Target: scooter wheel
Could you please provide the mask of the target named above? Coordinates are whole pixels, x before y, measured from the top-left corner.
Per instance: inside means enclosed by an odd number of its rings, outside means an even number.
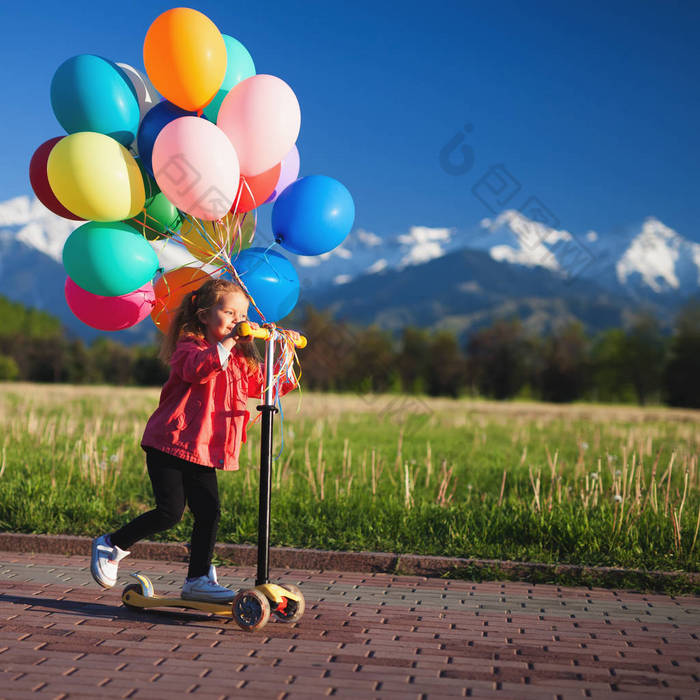
[[[280,609],[279,606],[272,611],[277,619],[284,622],[294,622],[298,620],[303,616],[305,609],[305,601],[301,590],[295,584],[285,584],[283,587],[300,598],[298,601],[290,598],[285,598],[286,602],[284,608]]]
[[[240,592],[235,597],[232,602],[233,616],[239,626],[245,631],[252,632],[262,628],[267,624],[270,616],[270,606],[268,600],[263,594],[253,589]]]
[[[124,606],[133,611],[142,611],[141,607],[134,605],[128,602],[131,596],[129,595],[132,593],[142,595],[142,590],[140,584],[128,584],[124,589],[122,593],[122,602]]]

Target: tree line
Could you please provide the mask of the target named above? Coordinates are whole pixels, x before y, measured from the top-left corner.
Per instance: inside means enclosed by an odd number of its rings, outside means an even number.
[[[433,332],[407,326],[398,338],[375,326],[361,327],[333,319],[332,315],[308,307],[298,315],[295,324],[309,337],[308,347],[301,351],[303,386],[311,390],[345,392],[398,392],[436,396],[480,396],[497,399],[530,398],[556,402],[583,400],[602,402],[659,403],[684,407],[700,407],[700,300],[689,302],[675,317],[672,334],[664,334],[656,317],[641,313],[624,328],[612,328],[592,336],[578,322],[563,325],[542,338],[530,332],[518,319],[503,319],[473,332],[464,344],[449,330]],[[158,386],[167,379],[168,370],[157,357],[158,346],[126,346],[111,339],[100,338],[88,346],[81,340],[68,337],[57,318],[0,298],[0,380]]]
[[[462,346],[451,331],[430,332],[413,327],[406,327],[397,341],[377,327],[359,328],[334,321],[328,314],[307,309],[302,325],[310,343],[304,354],[303,377],[309,389],[343,391],[396,391],[437,396],[480,396],[497,399],[530,398],[556,402],[569,402],[581,400],[646,404],[661,403],[683,407],[700,407],[700,299],[689,303],[677,314],[671,335],[664,334],[657,319],[650,314],[640,314],[632,320],[627,328],[612,328],[595,335],[588,335],[579,322],[568,323],[543,337],[530,333],[518,319],[499,320],[472,333]]]

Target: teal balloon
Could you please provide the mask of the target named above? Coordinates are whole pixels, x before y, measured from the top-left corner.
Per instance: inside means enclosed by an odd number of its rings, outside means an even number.
[[[88,222],[73,231],[66,241],[63,251],[63,262],[67,275],[81,288],[93,294],[104,296],[120,296],[134,291],[153,278],[159,266],[157,256],[145,238],[124,222]]]
[[[57,69],[52,79],[50,93],[52,107],[57,120],[69,134],[85,131],[97,132],[110,136],[126,147],[136,138],[140,118],[139,103],[134,87],[122,69],[114,63],[104,58],[89,54],[82,54],[68,59]]]
[[[252,58],[246,47],[236,39],[226,34],[222,34],[226,46],[227,56],[227,68],[223,82],[214,98],[203,110],[204,115],[212,122],[216,124],[218,113],[224,98],[233,87],[243,80],[256,75],[256,69]]]

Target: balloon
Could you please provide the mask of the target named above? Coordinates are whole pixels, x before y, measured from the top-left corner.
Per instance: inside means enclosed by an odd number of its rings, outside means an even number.
[[[135,139],[139,122],[139,105],[135,89],[122,69],[110,61],[95,55],[83,54],[68,59],[58,68],[51,81],[51,104],[57,120],[69,134],[88,131],[101,133],[111,137],[123,145],[128,145]]]
[[[272,228],[276,241],[287,250],[299,255],[318,255],[332,250],[342,242],[351,230],[354,221],[355,209],[353,200],[348,190],[338,180],[322,175],[314,175],[302,178],[288,186],[280,195],[273,206],[272,215]]]
[[[107,296],[118,296],[125,295],[138,289],[151,280],[158,267],[158,260],[154,251],[145,238],[123,222],[102,223],[98,222],[88,222],[73,231],[66,241],[63,251],[63,263],[69,277],[82,289],[96,295]]]
[[[137,142],[137,148],[141,161],[148,172],[153,176],[152,157],[152,153],[154,144],[157,137],[165,125],[178,118],[184,116],[196,116],[196,112],[188,112],[167,101],[163,101],[152,108],[143,119],[138,131]]]
[[[134,89],[138,102],[140,120],[143,120],[146,113],[160,102],[160,96],[157,92],[149,79],[145,74],[126,63],[117,62],[116,64],[125,74]]]
[[[135,325],[143,320],[152,310],[155,303],[155,297],[153,287],[150,281],[135,291],[119,296],[106,296],[96,295],[84,290],[68,277],[64,289],[65,297],[69,307],[76,317],[86,324],[99,330],[110,331],[122,330]]]
[[[243,80],[256,74],[255,66],[252,57],[245,47],[236,39],[225,34],[221,34],[225,43],[227,55],[227,63],[225,77],[214,98],[203,110],[204,114],[210,121],[215,122],[221,105],[225,97],[234,86]]]
[[[236,151],[224,133],[216,125],[197,117],[184,116],[170,122],[162,129],[156,140],[153,150],[153,167],[156,181],[167,199],[184,212],[205,220],[214,220],[222,218],[228,213],[234,201],[240,176]]]
[[[236,85],[223,100],[217,119],[217,124],[226,134],[234,145],[239,158],[241,173],[247,176],[257,175],[269,169],[282,160],[294,144],[299,134],[301,118],[299,105],[295,94],[285,82],[275,76],[262,74],[250,77]]]
[[[156,240],[165,238],[179,231],[183,221],[183,216],[179,211],[152,182],[154,186],[152,195],[146,198],[144,211],[139,212],[134,218],[124,221],[150,240]]]
[[[144,43],[143,54],[146,71],[154,86],[166,99],[185,110],[198,110],[208,104],[216,94],[225,77],[227,64],[226,45],[218,29],[209,18],[194,9],[180,7],[171,9],[158,16],[148,29]]]
[[[272,202],[276,200],[281,192],[288,186],[297,179],[300,168],[300,156],[296,145],[294,145],[290,151],[281,162],[281,169],[279,178],[274,190],[266,202]]]
[[[48,180],[47,169],[47,162],[49,155],[55,144],[65,137],[60,136],[48,140],[41,145],[35,152],[31,159],[29,168],[30,182],[33,190],[38,198],[47,209],[60,216],[68,219],[77,220],[82,220],[63,206],[58,200],[52,190]]]
[[[98,221],[118,221],[135,216],[144,206],[145,194],[142,176],[134,158],[122,145],[110,137],[95,132],[79,132],[65,137],[55,144],[48,158],[47,171],[49,184],[60,203],[80,218]]]
[[[204,221],[196,220],[190,216],[186,216],[180,231],[180,235],[183,243],[189,252],[196,258],[206,263],[221,265],[228,259],[233,259],[241,250],[251,246],[252,232],[245,222],[241,225],[239,220],[243,217],[229,214],[220,221]],[[240,224],[241,231],[236,230]],[[226,255],[221,255],[224,250]]]
[[[255,176],[241,176],[238,190],[234,202],[233,211],[238,212],[247,212],[263,204],[269,197],[279,179],[281,165],[277,164],[267,171]]]
[[[293,265],[281,254],[261,248],[250,248],[239,254],[234,264],[236,270],[267,322],[276,322],[290,313],[296,304],[299,294],[299,279]],[[251,305],[247,316],[253,321],[259,323],[264,321]]]
[[[159,330],[166,333],[182,300],[186,294],[197,289],[205,282],[212,278],[201,269],[189,267],[182,267],[165,273],[155,281],[154,286],[155,304],[151,313],[151,317],[154,323]]]

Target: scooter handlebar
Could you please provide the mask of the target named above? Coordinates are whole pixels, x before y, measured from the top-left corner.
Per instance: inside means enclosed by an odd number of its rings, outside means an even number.
[[[249,336],[266,340],[270,337],[272,331],[268,328],[262,327],[254,329],[246,322],[240,323],[239,332],[240,336]],[[296,347],[301,348],[305,347],[307,345],[307,341],[306,337],[295,331],[288,330],[285,332],[290,333]]]

